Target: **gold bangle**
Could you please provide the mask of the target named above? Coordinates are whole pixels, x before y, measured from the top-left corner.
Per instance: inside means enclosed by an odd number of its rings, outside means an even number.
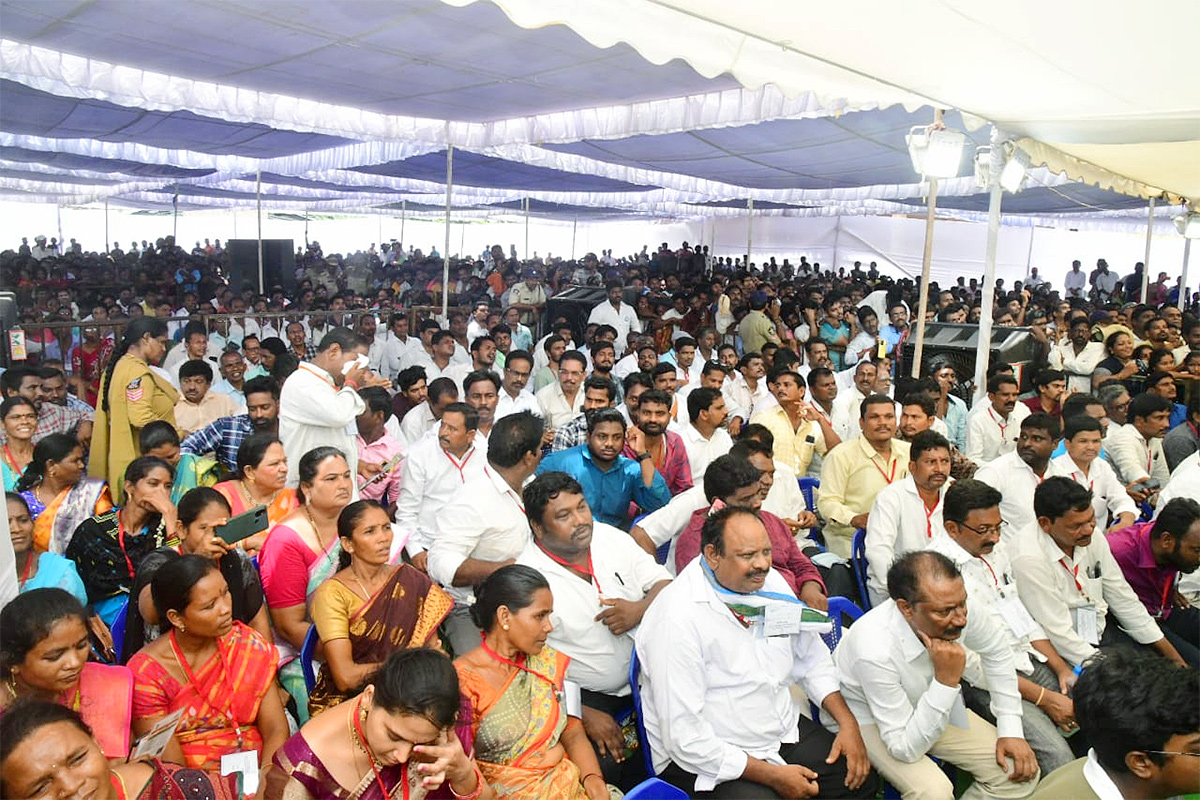
[[[1041,689],[1039,696],[1035,703],[1035,707],[1039,707],[1044,697],[1046,690],[1044,686]]]
[[[597,777],[603,779],[603,775],[600,773],[590,773],[583,776],[580,781],[581,786],[585,784],[586,780],[591,777]]]

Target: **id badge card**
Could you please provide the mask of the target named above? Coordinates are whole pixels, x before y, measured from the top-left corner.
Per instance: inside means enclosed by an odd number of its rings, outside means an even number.
[[[1031,616],[1017,597],[1011,595],[1002,598],[997,607],[999,613],[1004,622],[1017,640],[1025,640],[1035,631],[1035,623]]]
[[[1074,629],[1083,640],[1094,646],[1099,646],[1098,617],[1096,607],[1091,604],[1071,608]]]
[[[788,636],[798,634],[800,630],[802,608],[799,604],[785,603],[773,603],[765,607],[763,632],[766,637]]]
[[[222,776],[239,773],[238,782],[241,795],[248,796],[257,794],[259,783],[259,766],[258,751],[241,751],[223,755],[220,762],[220,772]]]
[[[581,687],[579,684],[572,681],[564,681],[563,686],[563,706],[568,716],[582,719],[582,710]]]

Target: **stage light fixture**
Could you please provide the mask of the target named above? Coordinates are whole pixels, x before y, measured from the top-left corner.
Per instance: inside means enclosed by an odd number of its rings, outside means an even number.
[[[959,131],[933,126],[914,126],[906,136],[906,140],[914,170],[926,178],[948,179],[957,176],[966,140],[965,134]]]

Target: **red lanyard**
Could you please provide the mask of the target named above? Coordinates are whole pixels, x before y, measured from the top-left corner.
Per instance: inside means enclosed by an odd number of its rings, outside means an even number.
[[[446,457],[459,473],[461,482],[465,483],[465,476],[464,471],[468,463],[476,452],[473,446],[471,446],[460,464],[450,452],[442,450]]]
[[[941,503],[941,499],[940,495],[938,501],[933,508],[930,508],[922,501],[923,510],[925,514],[927,526],[927,538],[932,539],[932,517]]]
[[[1163,592],[1162,601],[1159,612],[1160,618],[1170,606],[1169,602],[1171,598],[1171,593],[1173,589],[1178,573],[1176,575],[1171,577],[1166,581]]]
[[[603,598],[603,592],[596,576],[590,551],[588,557],[588,563],[586,569],[574,564],[572,564],[550,552],[545,549],[540,542],[535,541],[540,550],[553,561],[565,567],[582,578],[586,577],[596,589],[598,594]]]
[[[199,692],[200,686],[185,657],[177,645],[176,631],[172,629],[169,635],[169,640],[175,657],[188,680]],[[220,711],[228,720],[232,728],[237,732],[239,750],[242,746],[242,739],[241,726],[232,708],[235,697],[231,691],[227,705]],[[220,639],[216,641],[217,656],[220,660],[221,668],[227,680],[230,676],[229,669]],[[212,698],[206,694],[204,699],[215,708],[220,708],[220,704],[213,702]]]
[[[1079,592],[1086,597],[1086,593],[1083,587],[1078,580],[1078,565],[1076,565],[1072,568],[1068,566],[1065,557],[1059,559],[1059,562],[1063,567],[1071,576]]]
[[[29,579],[33,566],[38,560],[39,554],[33,551],[31,546],[29,553],[27,563],[20,579],[19,588],[23,588],[26,583]]]
[[[992,577],[994,583],[999,589],[1000,583],[993,569],[987,560],[981,555],[977,557],[987,568]]]
[[[1084,476],[1080,473],[1072,472],[1072,478],[1082,485],[1083,479],[1087,476]],[[1090,490],[1094,488],[1094,480],[1088,479],[1088,485]]]
[[[375,763],[375,758],[368,745],[362,730],[359,712],[362,700],[360,695],[352,711],[352,716],[355,732],[367,755],[373,773],[381,793],[381,797],[385,799],[390,797],[378,768]],[[401,764],[401,779],[402,791],[404,800],[408,800],[410,792],[407,771],[407,762]]]
[[[887,484],[889,485],[893,482],[895,475],[898,462],[898,459],[892,460],[890,474],[883,472],[885,471],[872,458],[871,463],[884,478]]]
[[[12,454],[7,441],[3,448],[4,456],[5,460],[13,471],[19,476],[20,476],[23,471]]]
[[[997,425],[999,428],[1002,441],[1005,439],[1005,433],[1009,423],[1007,421],[1003,422],[997,418],[991,406],[987,410],[989,415]]]
[[[126,551],[125,538],[125,529],[120,516],[121,509],[117,508],[115,513],[118,530],[118,543],[126,563],[130,579],[135,580],[135,570],[131,560]]]
[[[486,634],[481,631],[481,647],[490,657],[499,662],[525,672],[541,679],[548,683],[554,691],[558,691],[558,684],[548,676],[540,672],[533,670],[522,664],[508,659],[500,655],[489,646],[486,641]]]

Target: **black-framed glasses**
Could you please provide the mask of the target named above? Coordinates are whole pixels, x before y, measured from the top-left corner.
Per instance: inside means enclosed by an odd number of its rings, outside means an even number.
[[[961,527],[971,531],[976,534],[982,536],[987,536],[992,534],[1001,535],[1009,528],[1009,523],[1003,519],[997,526],[984,526],[980,528],[976,528],[969,525],[964,522],[960,522],[956,520],[951,520]]]

